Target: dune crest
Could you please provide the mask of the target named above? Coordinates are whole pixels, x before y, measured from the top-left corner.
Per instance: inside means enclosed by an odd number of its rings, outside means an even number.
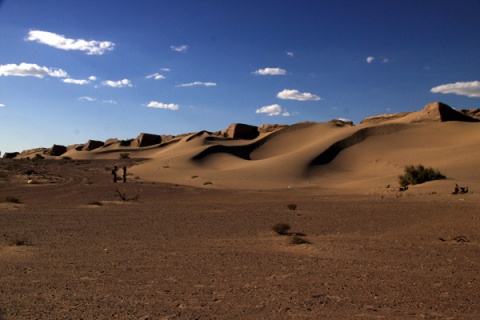
[[[86,143],[67,147],[56,145],[48,149],[42,148],[25,151],[19,154],[6,154],[7,157],[24,158],[39,155],[46,158],[99,159],[118,159],[123,156],[146,159],[129,170],[135,175],[146,180],[213,188],[261,189],[316,186],[334,188],[380,188],[387,184],[395,183],[404,166],[412,164],[422,164],[436,167],[449,177],[467,180],[480,179],[475,168],[480,152],[477,147],[480,142],[480,125],[474,109],[458,111],[441,102],[432,102],[419,111],[368,117],[358,125],[340,120],[333,120],[325,123],[307,122],[290,125],[263,125],[259,127],[244,124],[234,123],[224,130],[215,132],[205,131],[175,136],[170,136],[142,133],[136,139],[126,140],[110,139],[105,142],[90,140]]]

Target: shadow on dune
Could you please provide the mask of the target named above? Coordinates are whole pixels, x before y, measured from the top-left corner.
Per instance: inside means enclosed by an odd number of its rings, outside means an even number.
[[[372,136],[389,134],[394,133],[406,128],[408,126],[404,124],[391,124],[385,125],[364,128],[360,129],[351,135],[343,139],[336,142],[329,147],[310,162],[310,166],[316,166],[328,164],[332,161],[344,150],[362,142],[368,138]]]

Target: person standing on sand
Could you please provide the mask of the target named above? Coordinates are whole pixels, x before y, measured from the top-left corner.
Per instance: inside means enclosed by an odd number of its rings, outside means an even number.
[[[123,166],[123,183],[126,183],[127,177],[127,167],[125,166]]]
[[[112,171],[113,181],[115,183],[117,183],[117,173],[118,167],[116,166],[115,165]]]

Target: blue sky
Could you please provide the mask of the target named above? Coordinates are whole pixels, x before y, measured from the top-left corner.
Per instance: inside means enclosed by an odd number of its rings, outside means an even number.
[[[233,122],[256,123],[293,123],[303,121],[323,121],[341,117],[356,121],[373,114],[415,110],[430,101],[440,100],[456,107],[477,107],[480,96],[480,43],[478,39],[478,16],[480,1],[423,0],[362,1],[234,0],[117,1],[109,0],[62,1],[54,0],[0,0],[0,134],[0,148],[2,152],[49,145],[79,143],[91,138],[98,139],[135,137],[139,132],[171,134],[207,129],[218,130]]]

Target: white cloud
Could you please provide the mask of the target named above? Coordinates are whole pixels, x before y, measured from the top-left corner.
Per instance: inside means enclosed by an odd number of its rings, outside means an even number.
[[[156,101],[150,101],[147,105],[147,107],[151,108],[162,109],[166,109],[170,110],[175,111],[179,110],[179,106],[178,104],[168,103],[164,103]]]
[[[437,86],[431,89],[431,93],[452,94],[469,97],[472,98],[480,98],[480,81],[472,81],[470,82],[462,82],[450,83]]]
[[[78,98],[79,101],[88,102],[93,102],[97,101],[97,98],[88,96],[82,96]],[[113,100],[102,100],[99,102],[106,104],[117,104],[117,101]]]
[[[276,68],[271,67],[267,67],[265,68],[259,69],[254,72],[253,73],[257,75],[263,75],[261,76],[269,75],[271,76],[284,75],[288,72],[287,71],[281,68],[275,67]]]
[[[280,105],[278,104],[273,104],[271,105],[264,106],[256,110],[257,115],[258,114],[266,114],[269,116],[290,116],[290,113]]]
[[[97,99],[93,97],[87,96],[82,96],[78,98],[79,101],[92,102],[96,101]]]
[[[64,83],[80,85],[85,85],[90,83],[91,82],[96,80],[96,78],[95,76],[91,76],[87,78],[89,79],[78,79],[66,78],[62,80]]]
[[[375,61],[379,61],[380,63],[385,64],[390,62],[390,59],[386,57],[379,57],[369,56],[366,58],[366,62],[369,64],[371,64],[375,62]]]
[[[38,30],[30,30],[26,39],[26,40],[35,42],[47,45],[58,49],[65,50],[75,50],[84,52],[88,55],[103,55],[105,52],[114,50],[115,43],[108,41],[101,41],[78,39],[73,39],[67,38],[63,35],[58,34],[50,32]]]
[[[81,79],[77,79],[67,78],[62,80],[64,83],[80,85],[85,85],[89,83],[89,80]]]
[[[0,108],[6,107],[6,105],[1,103],[0,104]]]
[[[186,52],[189,48],[189,46],[187,45],[178,45],[180,46],[171,45],[170,48],[172,51],[179,52]]]
[[[10,64],[0,65],[0,76],[7,76],[32,77],[43,78],[46,76],[61,78],[69,77],[68,76],[67,72],[61,69],[49,68],[44,66],[40,66],[36,64],[24,63],[17,64]]]
[[[206,87],[214,87],[218,85],[214,82],[208,82],[194,81],[196,82],[185,83],[177,85],[175,86],[180,88],[187,87],[197,87],[201,86]]]
[[[307,92],[301,92],[297,90],[291,89],[285,89],[280,92],[277,95],[278,98],[285,100],[307,101],[317,101],[322,99],[318,96],[314,94]]]
[[[108,99],[110,100],[102,100],[102,103],[109,104],[115,104],[116,106],[117,102],[118,101],[112,100]]]
[[[290,51],[288,51],[287,50],[286,55],[290,57],[294,57],[294,53]]]
[[[146,78],[149,79],[161,80],[165,79],[167,78],[163,75],[159,73],[152,73],[154,74],[147,75]]]
[[[160,70],[165,72],[169,72],[172,70],[169,68],[162,68]]]
[[[115,81],[111,80],[107,80],[102,82],[103,85],[106,86],[114,88],[118,88],[131,87],[133,86],[131,81],[128,79],[123,79],[121,80]]]

